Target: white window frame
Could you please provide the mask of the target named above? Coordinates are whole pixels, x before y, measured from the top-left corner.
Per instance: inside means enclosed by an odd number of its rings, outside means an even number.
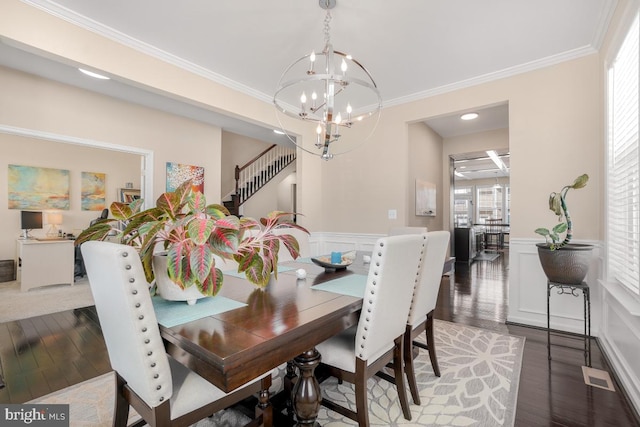
[[[605,152],[606,156],[605,177],[606,190],[605,226],[605,286],[628,308],[633,307],[633,311],[638,312],[638,302],[640,302],[640,285],[637,280],[625,283],[626,279],[620,280],[618,274],[620,270],[616,268],[612,243],[612,234],[609,226],[614,217],[614,212],[610,202],[613,193],[609,188],[611,181],[611,139],[613,132],[611,125],[611,103],[613,95],[611,91],[611,70],[615,61],[618,56],[624,41],[630,33],[632,25],[637,18],[640,8],[638,2],[632,2],[631,7],[630,19],[623,25],[624,30],[619,33],[610,57],[605,61],[606,91],[606,119],[605,123],[606,131],[606,143]],[[635,266],[631,270],[631,277],[637,274],[640,262],[636,256]],[[630,305],[627,297],[631,297],[635,304]],[[640,179],[640,171],[636,179]],[[636,111],[636,119],[639,113]]]

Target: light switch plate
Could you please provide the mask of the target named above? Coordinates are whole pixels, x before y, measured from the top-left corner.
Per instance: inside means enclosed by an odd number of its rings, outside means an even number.
[[[397,211],[395,209],[391,209],[389,210],[388,211],[388,218],[391,219],[397,219]]]

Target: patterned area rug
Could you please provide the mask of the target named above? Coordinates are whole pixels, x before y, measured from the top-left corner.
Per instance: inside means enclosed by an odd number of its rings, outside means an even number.
[[[422,406],[410,405],[412,421],[405,420],[401,411],[394,385],[376,377],[369,380],[369,411],[371,426],[513,426],[524,345],[524,338],[472,327],[435,320],[436,347],[442,377],[434,377],[427,352],[422,349],[415,363]],[[110,426],[113,400],[113,374],[107,374],[35,400],[31,403],[70,403],[71,426]],[[324,382],[321,387],[327,397],[341,404],[356,408],[353,387],[346,383],[339,385],[333,378]],[[241,414],[233,410],[227,410],[199,422],[198,427],[226,426],[231,427],[241,425],[248,420]],[[325,427],[352,426],[356,423],[322,407],[317,421]],[[272,391],[280,390],[282,382],[281,378],[274,378]],[[280,375],[284,375],[284,369],[280,369]]]

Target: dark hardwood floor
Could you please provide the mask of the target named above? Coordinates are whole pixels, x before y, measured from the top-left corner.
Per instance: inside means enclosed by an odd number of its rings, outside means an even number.
[[[553,361],[547,361],[546,332],[535,328],[506,324],[508,292],[508,249],[496,261],[476,261],[470,265],[458,263],[451,277],[443,277],[435,318],[526,337],[519,389],[515,426],[639,426],[638,418],[624,396],[595,340],[592,345],[592,364],[594,368],[609,371],[614,380],[616,393],[584,384],[582,368],[584,361],[582,351],[553,346],[552,351]],[[93,307],[0,324],[0,371],[6,387],[0,388],[0,403],[21,403],[108,372],[110,367],[99,325]],[[561,344],[576,345],[575,341],[556,337],[553,341]]]
[[[525,337],[525,344],[519,389],[515,426],[612,426],[623,427],[640,425],[637,415],[626,399],[595,339],[592,342],[592,367],[610,372],[614,382],[615,392],[586,385],[583,376],[584,355],[581,349],[566,348],[552,345],[552,361],[547,359],[547,339],[546,330],[510,324],[506,324],[508,297],[508,248],[494,261],[476,261],[469,265],[465,263],[456,263],[455,272],[450,278],[443,277],[437,306],[434,314],[435,318],[474,326]],[[553,337],[552,343],[580,348],[582,342],[571,338]],[[544,286],[539,292],[547,292]]]

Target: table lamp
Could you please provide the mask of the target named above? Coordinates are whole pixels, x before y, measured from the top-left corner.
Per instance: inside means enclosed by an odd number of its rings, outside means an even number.
[[[49,224],[49,228],[47,232],[47,236],[52,237],[58,235],[58,226],[62,224],[63,218],[61,213],[47,213],[46,218],[47,216],[47,224]]]

